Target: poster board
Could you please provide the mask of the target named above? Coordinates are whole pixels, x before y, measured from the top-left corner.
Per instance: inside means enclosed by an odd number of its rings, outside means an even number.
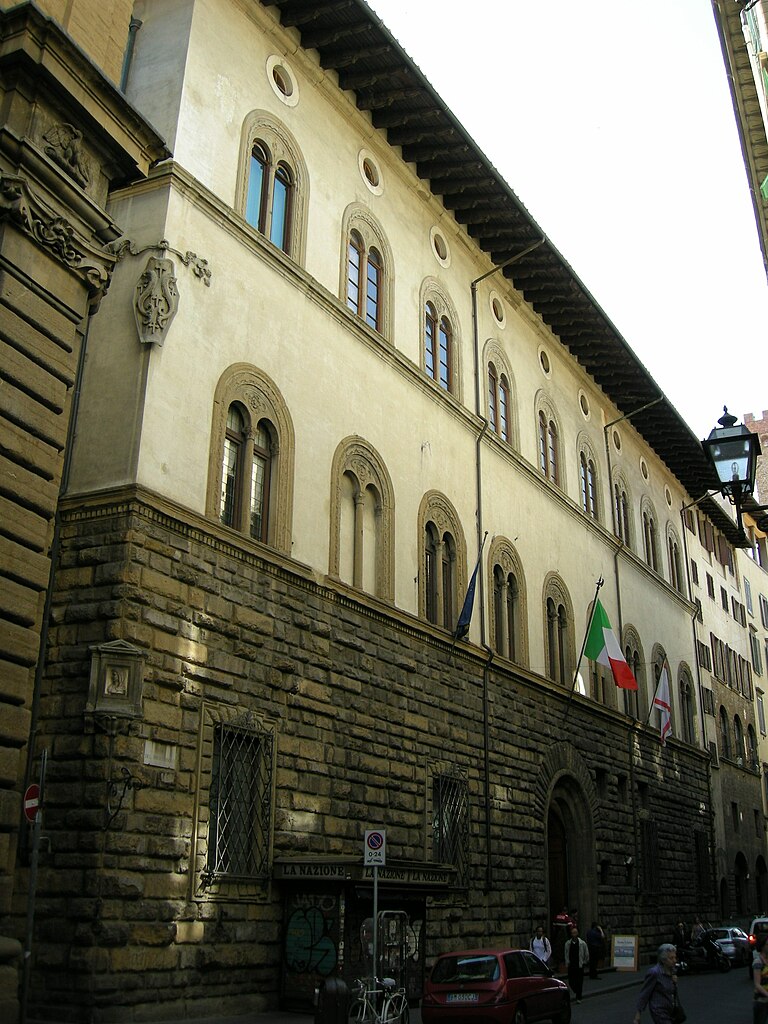
[[[638,971],[639,936],[635,935],[612,935],[611,965],[618,971]]]

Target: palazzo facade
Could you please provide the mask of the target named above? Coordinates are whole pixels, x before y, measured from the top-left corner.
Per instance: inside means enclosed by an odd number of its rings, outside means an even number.
[[[18,703],[29,717],[14,747],[29,782],[46,762],[28,1014],[35,1019],[80,1022],[160,1020],[311,1006],[314,988],[329,976],[351,979],[365,970],[374,878],[364,859],[365,830],[386,831],[386,863],[377,873],[382,955],[417,1000],[429,960],[447,947],[521,943],[566,904],[585,924],[597,917],[610,934],[636,934],[645,960],[678,917],[715,916],[734,885],[730,853],[719,859],[717,788],[683,512],[715,483],[698,442],[580,280],[366,3],[145,0],[125,18],[120,95],[153,149],[140,173],[115,174],[107,190],[109,288],[96,314],[82,318],[85,351],[70,385],[78,399],[58,503],[50,585],[40,580],[42,647],[28,656],[35,682]],[[621,691],[601,666],[578,657],[597,593],[640,685]],[[728,598],[742,595],[738,530],[713,501],[695,506],[702,533],[730,563]],[[21,935],[29,883],[30,831],[22,824],[6,932]],[[737,764],[730,749],[741,807],[762,809],[759,768]],[[652,697],[666,664],[672,700],[672,735],[662,747]],[[756,726],[747,654],[737,677],[743,728]],[[742,840],[748,871],[758,871],[765,838]],[[455,633],[470,580],[475,604],[467,637]],[[20,820],[21,779],[7,786]]]

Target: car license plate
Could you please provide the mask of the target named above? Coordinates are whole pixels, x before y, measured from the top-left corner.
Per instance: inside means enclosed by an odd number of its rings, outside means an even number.
[[[456,993],[448,993],[446,997],[446,1003],[474,1003],[478,1002],[479,997],[478,993],[464,992],[460,992]]]

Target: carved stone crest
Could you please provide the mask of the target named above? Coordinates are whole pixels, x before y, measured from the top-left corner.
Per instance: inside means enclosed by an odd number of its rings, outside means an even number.
[[[82,155],[82,133],[72,125],[68,123],[60,123],[54,125],[45,132],[43,137],[46,142],[45,152],[83,188],[89,184],[89,174]]]
[[[175,267],[172,260],[150,257],[144,272],[137,283],[134,304],[134,311],[139,336],[142,343],[162,345],[178,308],[179,295],[176,284]]]

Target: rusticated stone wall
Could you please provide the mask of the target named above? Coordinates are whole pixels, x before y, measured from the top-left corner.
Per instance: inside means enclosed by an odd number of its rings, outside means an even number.
[[[573,894],[584,918],[596,913],[608,930],[641,934],[644,955],[665,936],[673,915],[710,911],[711,891],[698,891],[693,862],[693,831],[709,828],[707,758],[673,741],[662,753],[657,736],[578,696],[564,719],[568,694],[543,680],[494,665],[488,671],[488,784],[485,778],[483,695],[484,656],[462,644],[450,659],[448,637],[378,602],[360,603],[297,565],[254,545],[233,546],[231,533],[144,496],[124,492],[66,508],[37,746],[51,750],[45,831],[51,842],[41,866],[34,973],[35,1017],[77,1021],[134,1021],[241,1012],[277,1005],[281,973],[284,880],[262,889],[206,888],[202,881],[200,798],[208,782],[199,768],[205,715],[247,711],[273,725],[277,743],[273,858],[361,859],[363,829],[379,824],[387,827],[388,863],[430,862],[428,783],[431,764],[461,768],[470,783],[469,888],[443,891],[427,908],[427,956],[452,945],[526,941],[532,923],[548,915],[546,829],[553,798],[572,830],[569,840],[578,892]],[[119,640],[141,651],[141,714],[136,718],[87,711],[92,649]],[[657,827],[658,886],[648,893],[641,861],[640,820],[652,818]],[[167,766],[147,764],[148,741],[175,752]],[[118,801],[127,771],[133,783]]]
[[[0,1019],[11,1024],[19,1016],[20,959],[10,920],[19,837],[27,837],[20,806],[24,786],[31,778],[27,747],[34,714],[34,691],[44,628],[56,505],[64,477],[75,384],[88,319],[108,284],[115,258],[106,248],[120,233],[104,210],[111,178],[126,180],[145,174],[151,160],[167,154],[160,140],[63,30],[31,4],[0,4],[0,94],[4,115],[0,130],[0,508]],[[112,77],[118,75],[131,4],[123,1],[107,4],[44,2],[46,12],[70,22],[81,47],[94,42],[93,59],[104,60]]]

